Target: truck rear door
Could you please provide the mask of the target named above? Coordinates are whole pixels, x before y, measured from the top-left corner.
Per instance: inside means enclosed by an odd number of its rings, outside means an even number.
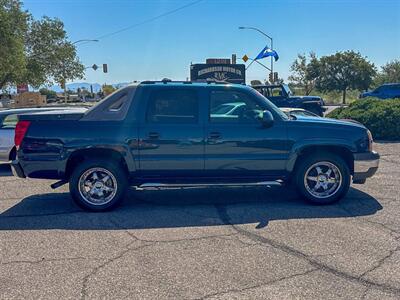
[[[177,177],[198,176],[200,172],[204,170],[204,126],[201,121],[200,114],[200,103],[197,89],[189,89],[168,87],[150,88],[145,106],[141,115],[143,115],[139,130],[139,148],[140,174],[145,177],[149,176],[153,177]]]

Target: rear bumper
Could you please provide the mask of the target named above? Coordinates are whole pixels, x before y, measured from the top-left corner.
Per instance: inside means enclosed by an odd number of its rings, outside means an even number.
[[[26,178],[26,177],[22,168],[18,161],[19,160],[13,160],[11,163],[11,167],[13,175],[20,178]]]
[[[364,183],[366,179],[373,176],[376,172],[378,168],[379,164],[380,155],[376,152],[373,151],[371,152],[354,154],[354,169],[353,182],[356,183]]]

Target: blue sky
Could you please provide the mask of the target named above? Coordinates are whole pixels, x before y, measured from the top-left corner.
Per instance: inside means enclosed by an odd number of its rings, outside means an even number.
[[[369,58],[378,67],[391,60],[400,58],[400,0],[333,0],[329,1],[319,0],[296,1],[282,0],[204,0],[199,3],[157,20],[100,40],[96,43],[78,44],[78,55],[85,65],[108,63],[110,73],[104,74],[100,71],[86,70],[86,82],[111,83],[126,82],[137,80],[170,78],[183,81],[189,74],[189,66],[191,62],[204,62],[207,57],[230,57],[234,52],[239,58],[246,54],[250,57],[255,57],[268,41],[257,32],[248,30],[239,30],[237,26],[249,26],[258,27],[274,38],[274,47],[281,57],[274,67],[284,79],[288,76],[290,65],[299,53],[315,52],[319,56],[331,54],[337,51],[354,50]],[[103,35],[140,22],[194,1],[192,0],[130,0],[24,0],[24,6],[37,18],[45,15],[59,18],[64,22],[66,30],[71,41],[88,38],[96,38]],[[247,72],[247,80],[267,78],[267,71],[255,64]]]

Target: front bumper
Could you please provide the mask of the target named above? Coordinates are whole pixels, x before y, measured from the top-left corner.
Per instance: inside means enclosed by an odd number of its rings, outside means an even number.
[[[20,178],[26,178],[26,177],[22,168],[18,161],[19,160],[13,160],[11,163],[11,167],[13,175]]]
[[[364,183],[366,179],[373,176],[376,172],[378,168],[379,164],[380,155],[376,152],[372,151],[372,152],[354,154],[354,168],[353,183]]]

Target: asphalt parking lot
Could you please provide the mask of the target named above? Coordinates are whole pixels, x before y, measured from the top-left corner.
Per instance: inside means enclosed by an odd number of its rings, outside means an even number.
[[[199,189],[130,191],[122,207],[110,213],[88,213],[82,211],[72,203],[65,187],[52,192],[47,181],[17,179],[13,177],[0,177],[0,299],[23,298],[75,298],[193,299],[400,299],[400,154],[400,143],[379,143],[375,147],[382,155],[380,168],[377,174],[364,185],[353,185],[347,197],[337,204],[330,206],[312,206],[299,199],[293,191],[281,188],[207,188]],[[4,165],[0,167],[0,174],[7,175],[8,169]]]

